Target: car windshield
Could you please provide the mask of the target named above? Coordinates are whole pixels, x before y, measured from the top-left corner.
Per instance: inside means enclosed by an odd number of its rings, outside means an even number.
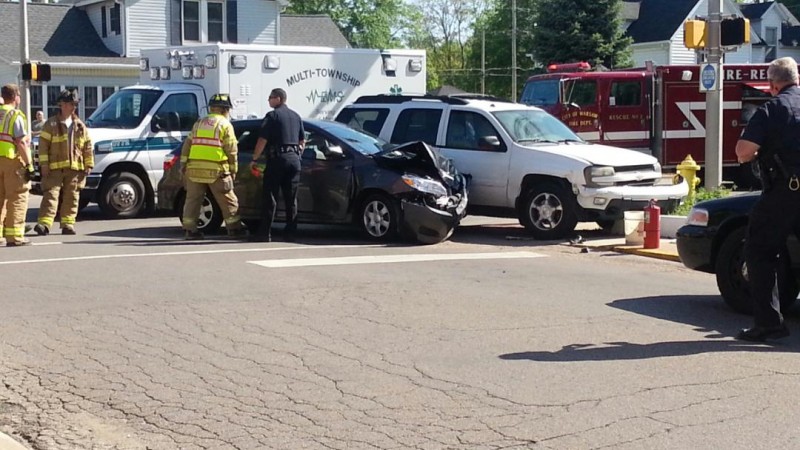
[[[392,149],[396,146],[387,142],[380,138],[346,126],[337,124],[329,124],[323,129],[337,138],[349,144],[355,150],[364,155],[373,155],[383,151]]]
[[[164,92],[159,90],[125,89],[116,92],[103,103],[86,121],[88,128],[105,128],[134,129],[139,125]]]
[[[493,114],[516,143],[524,143],[550,142],[554,143],[567,142],[584,142],[564,124],[547,112],[533,109],[525,109],[523,110],[497,111]]]

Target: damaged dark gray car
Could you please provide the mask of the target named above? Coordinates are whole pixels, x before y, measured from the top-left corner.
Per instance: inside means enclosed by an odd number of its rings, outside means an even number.
[[[369,239],[381,241],[391,240],[401,235],[428,244],[437,243],[448,238],[466,213],[468,179],[453,167],[450,161],[440,156],[436,150],[421,142],[395,145],[335,122],[305,120],[306,143],[302,158],[302,168],[298,197],[298,219],[301,223],[356,224]],[[240,166],[235,183],[235,190],[240,202],[240,214],[252,228],[260,217],[262,180],[250,171],[249,165],[257,138],[260,120],[233,121],[239,142]],[[182,212],[185,195],[179,160],[180,149],[176,148],[165,160],[163,177],[158,186],[158,209],[174,211],[178,216]],[[199,221],[201,231],[214,232],[222,226],[221,212],[210,194],[205,198]],[[283,205],[279,204],[278,220],[283,218]]]

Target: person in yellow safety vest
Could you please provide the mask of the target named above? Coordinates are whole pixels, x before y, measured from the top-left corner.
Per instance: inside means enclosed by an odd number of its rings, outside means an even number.
[[[198,231],[198,220],[203,200],[207,191],[211,191],[215,200],[220,207],[229,236],[240,238],[247,236],[238,213],[238,199],[234,191],[234,182],[238,169],[238,147],[234,129],[228,118],[232,105],[228,94],[215,94],[209,101],[209,115],[198,120],[194,125],[192,131],[183,144],[180,159],[185,180],[186,196],[182,218],[182,223],[186,240],[199,240],[204,238],[203,232]]]
[[[59,196],[63,192],[60,215],[61,234],[76,235],[75,224],[78,211],[80,191],[85,187],[86,177],[94,166],[93,146],[86,125],[77,117],[76,110],[79,100],[77,92],[63,89],[57,99],[60,112],[46,121],[39,137],[39,160],[41,167],[43,197],[40,206],[37,224],[33,230],[39,235],[49,235],[58,208]]]
[[[3,99],[3,104],[0,108],[0,209],[5,209],[2,226],[2,233],[8,247],[18,247],[30,244],[25,238],[25,216],[28,211],[28,192],[30,188],[30,178],[33,171],[33,161],[28,147],[30,143],[30,137],[26,128],[27,120],[22,112],[18,108],[20,103],[19,88],[16,84],[7,84],[0,89],[0,95]]]
[[[6,246],[14,247],[27,245],[31,243],[24,238],[25,230],[25,219],[28,207],[28,194],[30,187],[30,178],[33,171],[32,158],[29,151],[30,138],[26,128],[27,120],[22,112],[17,109],[20,103],[20,91],[18,86],[13,84],[7,84],[0,89],[0,95],[3,99],[3,104],[0,108],[0,208],[5,210],[2,225],[2,235],[6,241]]]

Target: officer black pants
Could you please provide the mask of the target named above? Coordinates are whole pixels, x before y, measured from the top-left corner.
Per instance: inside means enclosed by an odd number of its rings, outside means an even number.
[[[300,156],[294,152],[279,153],[279,154],[267,160],[263,181],[263,198],[262,217],[258,234],[264,236],[269,236],[277,207],[278,194],[282,192],[284,201],[286,217],[286,223],[285,232],[292,233],[297,229],[297,193],[300,177],[301,165]]]
[[[762,194],[751,212],[745,247],[745,255],[749,277],[751,294],[754,304],[755,326],[770,327],[780,326],[783,322],[783,317],[780,311],[780,297],[772,294],[776,283],[776,275],[778,267],[778,256],[785,247],[788,236],[797,228],[800,211],[800,191],[790,191],[787,180],[776,180],[773,186]]]

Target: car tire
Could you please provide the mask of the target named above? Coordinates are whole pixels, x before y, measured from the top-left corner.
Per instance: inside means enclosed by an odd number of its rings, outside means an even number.
[[[715,270],[717,284],[721,295],[726,304],[734,310],[740,313],[747,314],[753,314],[753,305],[750,293],[750,286],[745,274],[744,255],[744,247],[746,231],[744,226],[729,233],[722,244],[716,257]],[[796,301],[799,290],[797,283],[791,271],[789,258],[784,254],[779,257],[778,276],[779,290],[781,297],[781,309],[786,310]]]
[[[202,203],[198,220],[198,230],[206,234],[218,233],[222,226],[223,221],[221,209],[211,195],[207,191]],[[182,226],[184,204],[185,206],[185,194],[181,196],[178,210],[179,216],[179,220]]]
[[[520,204],[519,217],[520,222],[535,239],[542,240],[554,240],[563,239],[573,231],[578,222],[576,212],[576,202],[573,194],[564,187],[554,183],[544,183],[534,186],[526,191]]]
[[[399,209],[396,201],[387,195],[381,194],[374,194],[369,196],[362,202],[357,219],[364,236],[370,240],[386,242],[395,239],[398,233]]]
[[[117,172],[111,174],[105,179],[101,185],[98,200],[98,204],[103,214],[107,218],[113,219],[132,218],[138,216],[142,211],[146,203],[144,183],[139,176],[129,172]]]

